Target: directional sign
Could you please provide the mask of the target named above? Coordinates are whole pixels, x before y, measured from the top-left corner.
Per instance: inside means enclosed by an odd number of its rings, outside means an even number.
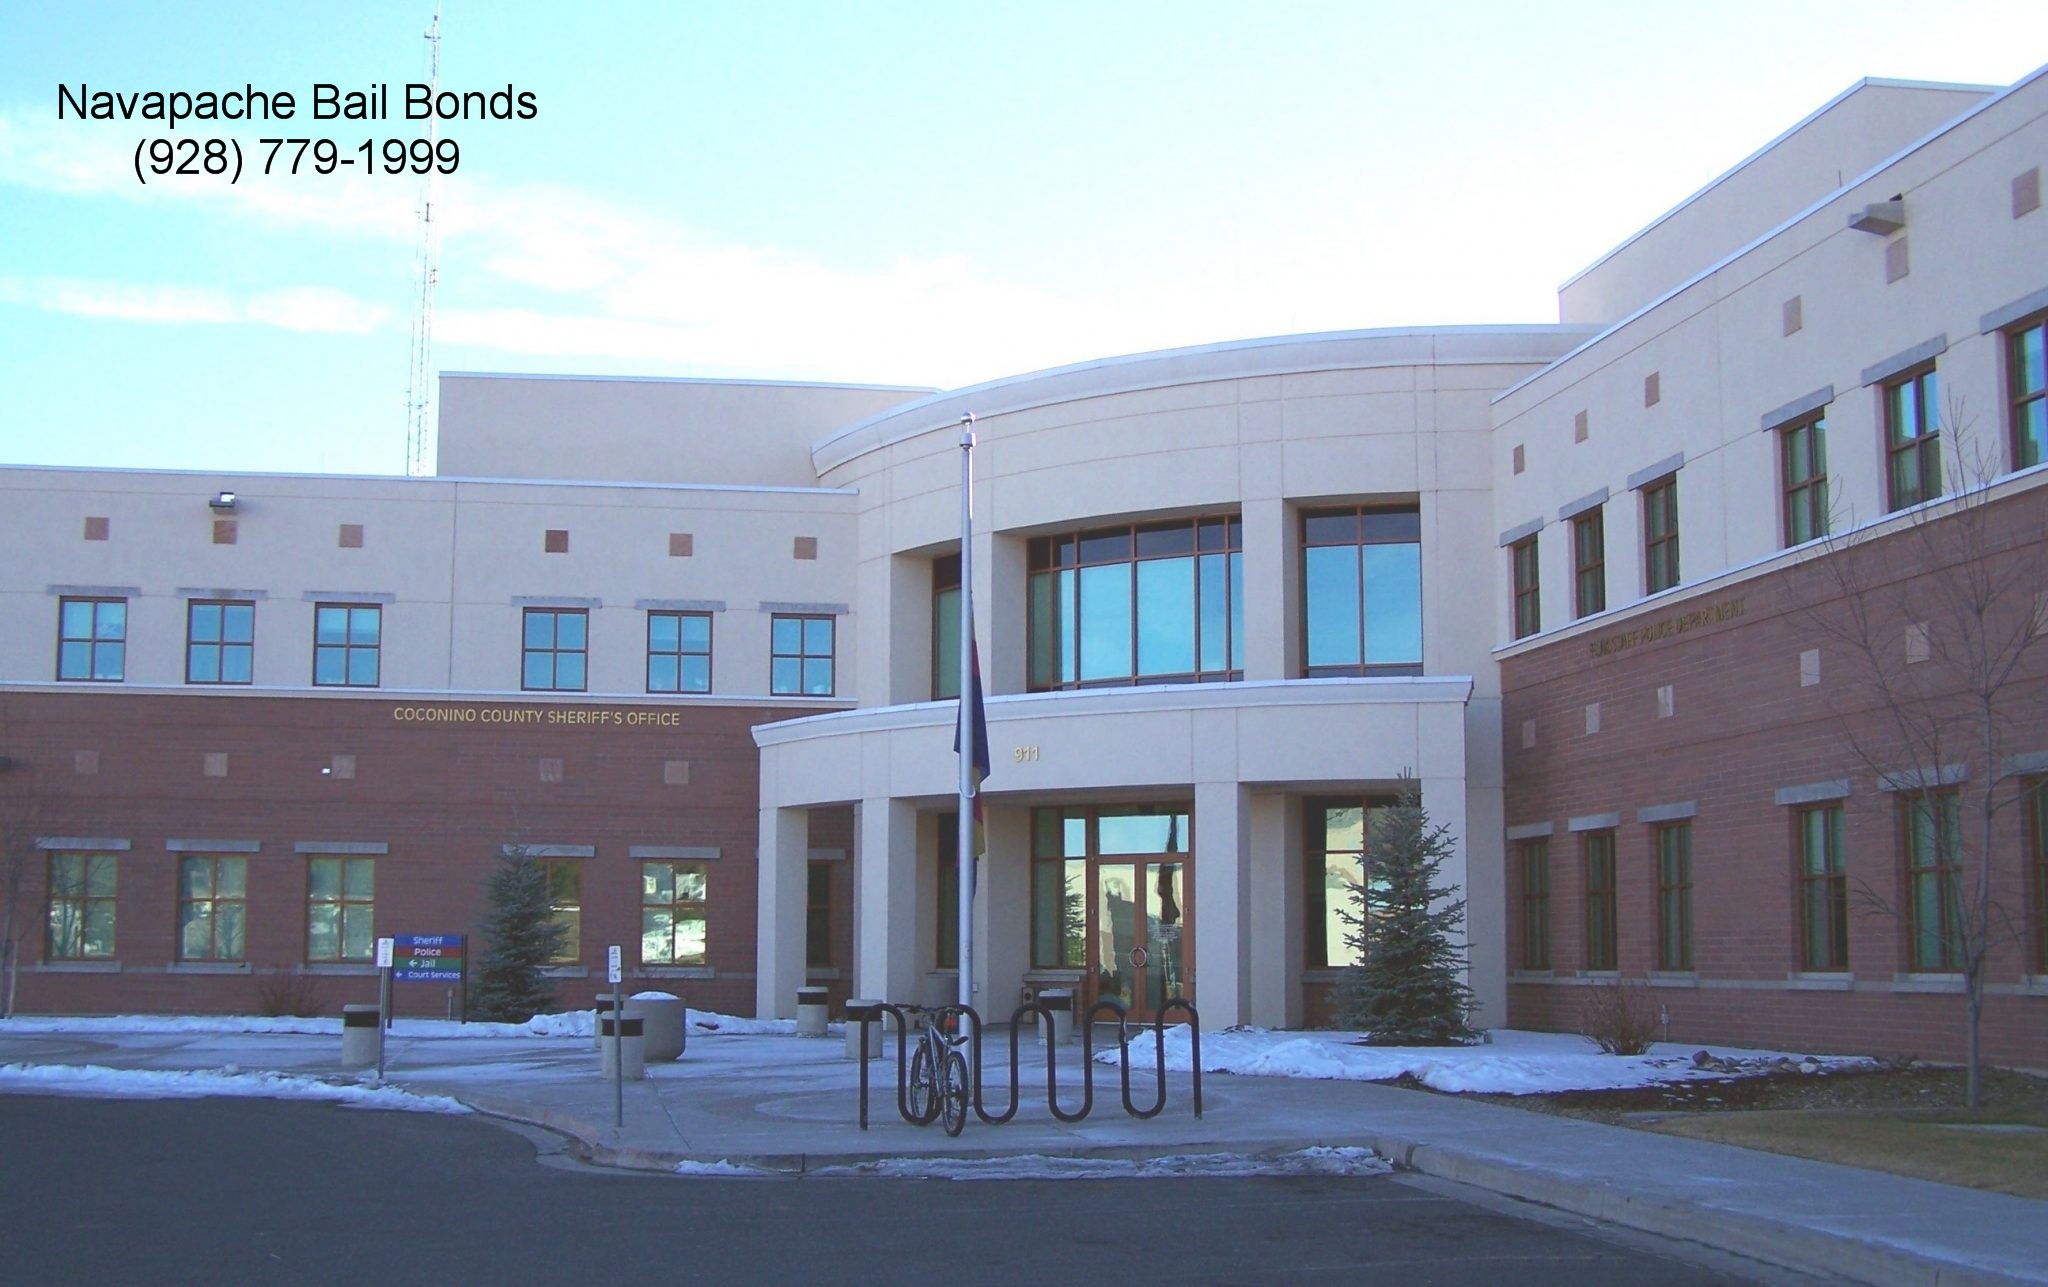
[[[622,948],[617,945],[613,945],[608,948],[608,955],[607,978],[609,983],[616,984],[623,982],[622,957]]]
[[[395,944],[394,980],[451,983],[462,982],[464,961],[464,939],[462,935],[398,935],[395,940],[386,940]]]

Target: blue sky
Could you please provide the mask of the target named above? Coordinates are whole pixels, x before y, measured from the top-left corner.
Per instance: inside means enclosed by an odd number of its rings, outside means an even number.
[[[1714,4],[1074,3],[547,4],[446,0],[441,22],[443,88],[532,90],[540,111],[533,121],[444,123],[463,160],[436,195],[441,248],[433,362],[437,369],[680,375],[952,386],[1089,357],[1275,333],[1410,324],[1553,321],[1558,283],[1863,75],[2008,84],[2048,53],[2048,8],[1990,0],[1939,8],[1880,0]],[[431,0],[322,4],[0,4],[0,463],[402,473],[420,182],[406,175],[135,182],[129,157],[154,124],[57,120],[58,84],[122,90],[289,89],[301,102],[289,132],[357,142],[420,135],[420,122],[311,122],[311,86],[423,81]],[[287,127],[187,124],[178,135],[256,138]]]

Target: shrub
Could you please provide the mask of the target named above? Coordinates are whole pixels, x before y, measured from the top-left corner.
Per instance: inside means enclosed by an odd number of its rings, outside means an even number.
[[[256,987],[258,1013],[267,1017],[317,1017],[323,1013],[323,998],[317,977],[303,973],[287,964],[273,969],[258,979]]]
[[[1656,1009],[1643,985],[1615,979],[1596,983],[1586,991],[1581,1033],[1606,1053],[1618,1055],[1639,1055],[1645,1053],[1654,1041],[1658,1027]]]

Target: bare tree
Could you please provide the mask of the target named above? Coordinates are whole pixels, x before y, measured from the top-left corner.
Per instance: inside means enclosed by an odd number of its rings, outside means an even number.
[[[1997,487],[1995,468],[1975,444],[1959,403],[1951,402],[1940,426],[1947,494],[1890,523],[1870,524],[1830,539],[1793,581],[1813,630],[1849,673],[1845,682],[1830,685],[1843,741],[1883,789],[1901,799],[1909,858],[1903,884],[1884,889],[1859,879],[1858,902],[1906,925],[1910,966],[1959,974],[1965,1000],[1968,1097],[1972,1109],[1981,1104],[1981,1018],[1988,972],[2001,952],[2027,938],[2026,917],[1995,897],[1995,873],[2019,874],[2024,861],[1998,820],[2028,798],[2023,774],[2041,772],[2019,753],[2036,749],[2048,718],[2048,492]],[[1923,454],[1914,465],[1935,467]]]

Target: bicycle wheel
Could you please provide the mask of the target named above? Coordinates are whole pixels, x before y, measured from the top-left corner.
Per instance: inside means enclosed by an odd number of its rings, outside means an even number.
[[[940,1109],[937,1076],[929,1046],[921,1042],[913,1051],[909,1068],[908,1109],[913,1122],[921,1126],[930,1124],[938,1115]]]
[[[949,1136],[959,1136],[965,1126],[969,1105],[969,1093],[967,1069],[963,1056],[957,1051],[948,1053],[945,1057],[939,1084],[940,1111],[944,1128]]]

